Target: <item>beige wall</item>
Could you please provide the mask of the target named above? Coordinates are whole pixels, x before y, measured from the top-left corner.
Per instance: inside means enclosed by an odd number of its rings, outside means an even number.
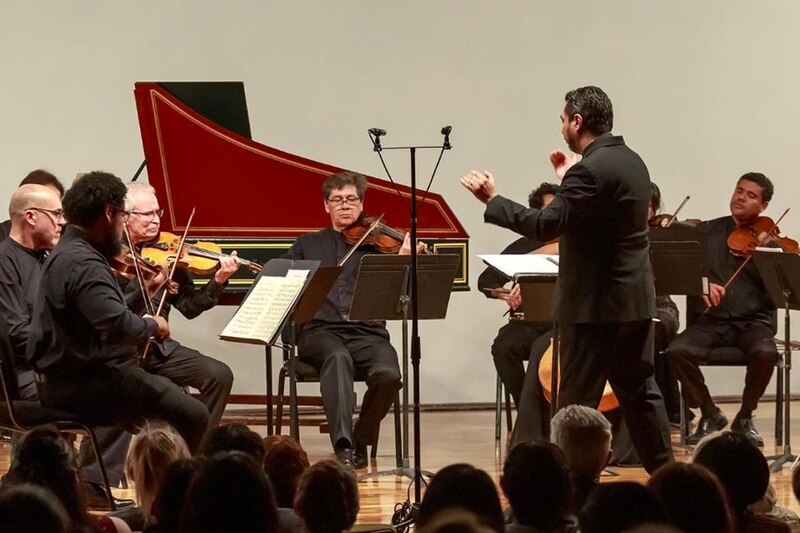
[[[616,130],[642,155],[663,192],[666,209],[674,208],[686,193],[693,195],[684,215],[704,219],[726,214],[728,195],[738,174],[757,169],[772,177],[778,193],[768,213],[778,213],[798,197],[793,157],[798,145],[798,28],[800,5],[791,1],[648,1],[568,2],[522,1],[286,2],[251,1],[133,2],[4,0],[0,6],[0,200],[6,201],[18,180],[33,168],[47,167],[68,182],[75,173],[99,167],[129,178],[142,160],[142,152],[132,92],[136,80],[242,80],[245,84],[254,139],[282,150],[382,177],[383,173],[364,132],[375,125],[388,129],[387,143],[438,143],[440,126],[452,123],[454,150],[445,156],[433,189],[443,194],[471,234],[471,254],[495,252],[514,235],[482,223],[482,209],[456,182],[469,168],[492,169],[503,193],[521,200],[536,183],[551,176],[545,154],[562,146],[558,117],[566,89],[593,83],[606,89],[616,106]],[[501,323],[502,307],[474,292],[453,294],[449,320],[422,326],[424,402],[491,401],[494,391],[494,372],[488,346]],[[191,322],[176,317],[172,324],[176,338],[230,363],[236,374],[235,392],[257,393],[264,389],[262,349],[218,341],[215,336],[234,310],[222,306]],[[711,372],[712,390],[736,394],[742,387],[741,370]],[[394,175],[402,181],[408,165],[404,155],[385,153]],[[800,231],[800,212],[792,212],[781,227],[790,234]],[[419,175],[427,176],[434,161],[423,156]],[[472,256],[471,284],[482,268]],[[261,192],[266,210],[272,201],[267,188]]]

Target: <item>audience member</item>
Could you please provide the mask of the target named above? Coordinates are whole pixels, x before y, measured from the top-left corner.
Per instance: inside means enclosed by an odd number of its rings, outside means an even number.
[[[71,520],[75,531],[108,531],[120,533],[130,532],[130,528],[121,520],[104,516],[93,516],[88,513],[80,486],[78,470],[74,450],[53,426],[40,426],[26,433],[20,441],[9,470],[4,479],[3,487],[29,483],[50,490],[64,507]]]
[[[198,457],[176,460],[167,468],[159,491],[152,505],[151,511],[152,519],[151,524],[144,530],[148,533],[173,533],[178,530],[181,510],[185,507],[188,490],[191,482],[194,477],[202,468],[207,458],[199,456]]]
[[[655,491],[665,508],[669,523],[687,533],[728,533],[734,531],[731,510],[724,489],[714,474],[700,464],[673,462],[658,469],[648,482],[648,486]]]
[[[426,526],[417,528],[417,533],[492,533],[493,529],[485,524],[472,512],[462,509],[456,509],[450,508],[437,512],[428,523]]]
[[[665,509],[654,492],[647,487],[634,482],[615,482],[602,484],[594,489],[580,512],[580,529],[582,533],[611,533],[622,532],[640,525],[648,524],[663,524],[667,522]]]
[[[493,482],[486,472],[475,468],[470,465],[461,463],[448,466],[439,471],[433,478],[422,500],[417,518],[417,525],[423,527],[441,510],[450,508],[465,509],[476,514],[483,523],[498,532],[504,532],[504,524],[503,515],[497,491]]]
[[[610,422],[596,409],[580,405],[569,405],[558,411],[551,421],[551,441],[563,451],[568,467],[573,489],[572,506],[573,513],[577,513],[583,506],[593,489],[599,485],[599,476],[610,460],[612,432]]]
[[[760,500],[766,492],[769,484],[769,469],[766,459],[762,453],[744,434],[729,431],[702,441],[695,451],[693,462],[704,466],[716,475],[726,492],[732,509],[737,531],[790,531],[789,526],[781,520],[766,514],[752,512],[747,509],[749,505]]]
[[[514,521],[505,527],[506,533],[544,532],[571,532],[577,530],[577,520],[570,515],[571,489],[568,469],[562,451],[555,445],[548,442],[522,442],[513,447],[505,463],[500,483],[513,512]]]
[[[178,533],[217,533],[221,531],[230,531],[256,533],[263,533],[275,531],[277,524],[277,515],[271,486],[260,465],[247,453],[239,451],[218,452],[206,462],[191,481],[183,510],[181,514]]]
[[[28,533],[34,530],[38,533],[69,533],[72,529],[71,521],[63,505],[47,489],[29,484],[21,484],[21,485],[0,491],[0,531],[7,533]]]
[[[296,440],[286,435],[274,435],[264,438],[263,442],[265,450],[263,465],[274,491],[278,511],[279,531],[284,533],[299,532],[306,530],[302,519],[295,513],[293,506],[299,480],[304,471],[310,466],[307,454]]]
[[[129,480],[134,482],[136,495],[143,519],[144,525],[151,523],[152,507],[154,501],[160,490],[166,471],[170,464],[177,460],[191,457],[186,443],[177,431],[166,423],[155,422],[146,424],[132,439],[126,463],[126,473]]]
[[[226,451],[240,451],[249,455],[255,459],[259,465],[262,463],[264,456],[264,447],[261,436],[250,429],[247,425],[237,423],[219,426],[210,431],[205,438],[200,449],[201,453],[209,458],[219,452]]]
[[[309,467],[300,478],[294,503],[294,508],[298,515],[303,518],[309,533],[337,533],[350,529],[355,522],[359,509],[358,487],[352,472],[336,461],[324,460]]]

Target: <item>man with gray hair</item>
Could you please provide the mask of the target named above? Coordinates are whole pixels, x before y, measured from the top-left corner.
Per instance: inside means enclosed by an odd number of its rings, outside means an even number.
[[[597,410],[583,405],[569,405],[558,411],[551,421],[551,441],[561,449],[565,456],[573,486],[573,511],[577,512],[583,506],[592,490],[599,484],[599,476],[611,458],[611,423]]]

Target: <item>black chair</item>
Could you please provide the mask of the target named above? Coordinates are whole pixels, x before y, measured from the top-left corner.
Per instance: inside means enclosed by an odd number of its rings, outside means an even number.
[[[275,420],[276,434],[281,434],[283,423],[283,413],[285,386],[288,377],[290,384],[289,394],[290,410],[292,402],[296,409],[300,404],[322,406],[321,397],[300,397],[291,392],[296,389],[291,383],[290,358],[294,357],[295,373],[295,383],[319,383],[319,375],[316,369],[311,365],[294,356],[291,349],[283,347],[283,364],[279,372],[276,411]],[[397,465],[402,467],[402,437],[400,417],[399,391],[396,396],[393,408]],[[290,418],[290,433],[299,440],[299,425],[310,425],[323,427],[324,419],[311,419],[303,423],[298,419]],[[377,455],[377,444],[372,446],[370,456],[374,459]],[[364,381],[364,377],[356,374],[354,381]]]
[[[8,327],[4,320],[0,320],[0,382],[3,394],[0,404],[0,428],[17,433],[23,433],[41,425],[49,424],[64,432],[82,434],[89,438],[98,462],[109,507],[112,511],[116,509],[101,452],[93,426],[74,414],[44,407],[37,401],[19,400],[19,390],[13,348],[10,341]]]
[[[501,437],[502,421],[503,401],[505,401],[505,409],[507,432],[510,434],[513,428],[512,411],[511,399],[509,391],[504,387],[500,376],[498,373],[496,381],[496,393],[495,416],[495,440],[499,441]]]

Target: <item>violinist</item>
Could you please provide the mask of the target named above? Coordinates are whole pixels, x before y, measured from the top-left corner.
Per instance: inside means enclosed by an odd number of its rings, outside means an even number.
[[[541,357],[548,345],[552,327],[552,323],[534,323],[521,320],[513,319],[499,329],[491,348],[494,365],[503,384],[513,398],[518,414],[511,442],[525,441],[535,439],[547,439],[549,434],[549,406],[541,391],[537,371]],[[496,269],[489,267],[478,277],[478,288],[489,298],[496,298],[504,300],[511,312],[515,312],[520,304],[518,286],[513,286],[509,292],[500,290],[512,280]],[[552,201],[559,188],[557,184],[543,182],[528,196],[529,207],[541,209]],[[544,243],[536,239],[521,237],[502,250],[501,254],[526,254],[540,248]],[[523,365],[525,361],[529,361],[529,379]]]
[[[181,387],[188,386],[197,389],[200,394],[200,400],[207,407],[209,414],[209,430],[218,426],[228,400],[233,382],[233,374],[229,367],[224,363],[181,344],[172,337],[153,344],[145,359],[145,368],[148,372],[167,378]],[[205,285],[196,288],[189,270],[180,267],[176,269],[173,280],[174,286],[162,310],[162,316],[168,318],[171,306],[175,308],[188,319],[193,319],[205,311],[215,306],[229,279],[239,268],[239,260],[234,251],[230,256],[221,256],[219,268]],[[132,182],[127,185],[126,207],[130,213],[128,224],[129,234],[137,251],[141,251],[142,247],[159,236],[162,211],[153,188],[146,183]],[[119,279],[126,299],[133,311],[144,313],[144,304],[138,280]],[[164,277],[157,276],[148,285],[156,309],[163,294]]]
[[[401,377],[396,352],[390,341],[384,322],[348,322],[348,315],[353,296],[360,260],[363,255],[376,252],[372,245],[360,246],[343,265],[343,270],[312,321],[304,326],[298,337],[298,357],[319,371],[321,393],[330,433],[331,442],[339,462],[347,469],[367,467],[367,445],[376,445],[380,423],[388,412],[401,385]],[[350,246],[345,240],[343,231],[360,220],[363,211],[367,180],[362,174],[344,171],[327,177],[322,186],[324,208],[330,217],[331,225],[320,231],[300,236],[284,257],[295,260],[320,260],[322,266],[335,266],[348,253]],[[355,405],[353,395],[354,374],[366,381],[367,391],[362,401],[359,418],[354,426],[352,421]],[[410,254],[410,243],[407,233],[399,253]]]
[[[671,364],[682,384],[688,407],[701,409],[701,416],[696,431],[686,440],[690,444],[695,444],[708,434],[726,427],[729,421],[714,403],[698,363],[713,347],[734,346],[742,350],[749,359],[746,374],[741,407],[731,426],[732,431],[743,434],[755,445],[763,446],[763,439],[758,433],[752,421],[752,415],[768,384],[779,356],[774,339],[776,328],[776,310],[753,263],[749,262],[726,289],[724,285],[746,259],[732,255],[727,244],[728,235],[735,229],[744,227],[754,222],[767,207],[773,195],[773,184],[763,173],[751,172],[742,176],[737,182],[729,203],[730,215],[701,223],[697,228],[707,234],[706,265],[709,277],[709,294],[701,299],[687,298],[688,326],[670,345],[668,351]]]

